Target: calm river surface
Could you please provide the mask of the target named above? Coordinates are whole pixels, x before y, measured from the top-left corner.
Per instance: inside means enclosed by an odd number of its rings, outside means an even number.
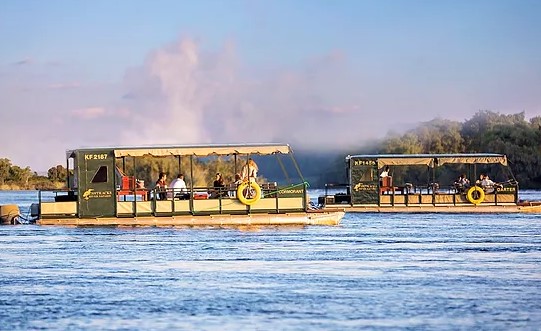
[[[451,214],[357,214],[347,213],[339,227],[305,227],[242,229],[182,228],[89,228],[43,227],[32,225],[0,226],[0,330],[8,330],[348,330],[369,329],[536,330],[541,326],[541,216],[524,214],[457,215]],[[38,195],[34,192],[0,192],[0,204],[19,204],[23,213]],[[541,192],[521,192],[521,198],[541,200]]]

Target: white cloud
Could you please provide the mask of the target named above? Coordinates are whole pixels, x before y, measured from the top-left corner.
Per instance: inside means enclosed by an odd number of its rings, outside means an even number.
[[[128,144],[177,143],[206,143],[259,142],[268,141],[293,142],[306,146],[332,145],[326,133],[345,130],[344,126],[354,127],[351,116],[358,118],[363,112],[358,99],[348,101],[341,97],[352,92],[346,59],[339,51],[310,60],[305,67],[298,69],[284,69],[262,75],[260,70],[240,66],[233,45],[229,43],[217,52],[206,52],[192,39],[184,39],[151,53],[142,67],[129,70],[126,75],[125,84],[127,89],[122,98],[125,106],[132,111],[131,121],[125,128],[122,142]],[[141,127],[137,138],[133,138],[133,126]]]

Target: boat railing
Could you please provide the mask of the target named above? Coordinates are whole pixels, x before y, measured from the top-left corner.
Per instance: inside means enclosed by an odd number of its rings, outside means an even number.
[[[58,202],[73,201],[77,201],[77,191],[70,189],[65,188],[61,189],[40,189],[38,192],[38,198],[39,202]]]
[[[261,197],[256,201],[250,204],[243,203],[236,196],[236,187],[229,186],[220,188],[205,186],[187,188],[186,192],[179,192],[178,189],[170,188],[165,190],[151,189],[141,189],[142,194],[137,190],[132,190],[128,195],[117,195],[122,190],[117,190],[117,194],[115,211],[117,217],[158,216],[188,214],[235,214],[258,213],[277,213],[307,210],[309,203],[309,199],[307,195],[307,185],[303,183],[295,185],[278,186],[275,182],[259,184],[261,188]],[[75,191],[66,189],[59,190],[40,190],[39,195],[39,211],[40,217],[55,217],[60,215],[64,217],[78,217],[80,202]]]
[[[293,211],[307,210],[309,201],[305,184],[284,186],[278,186],[275,182],[259,184],[261,191],[261,198],[252,204],[243,204],[236,196],[236,185],[231,185],[224,187],[201,186],[188,188],[182,191],[174,188],[161,189],[155,188],[149,190],[145,198],[135,195],[123,196],[117,205],[117,213],[121,216],[165,215],[186,214],[221,214],[228,213],[239,214],[263,212],[277,213]]]
[[[174,188],[158,189],[160,188],[145,189],[146,195],[145,199],[139,199],[139,194],[132,190],[127,196],[131,196],[132,199],[125,199],[125,201],[143,200],[189,200],[191,196],[195,200],[226,198],[236,199],[237,184],[230,184],[223,187],[204,186],[182,189]],[[274,198],[278,196],[279,191],[284,188],[279,188],[276,182],[260,183],[259,185],[262,193],[261,198]],[[119,196],[119,201],[127,197],[125,196]]]
[[[465,193],[471,186],[475,186],[476,184],[465,186],[458,186],[454,184],[448,185],[440,185],[439,183],[419,184],[406,183],[405,185],[401,186],[393,186],[393,190],[389,190],[382,193],[383,194],[404,194],[421,194],[425,195],[436,194],[456,194]],[[510,181],[500,183],[496,183],[493,185],[486,188],[487,193],[492,193],[492,191],[498,191],[500,192],[505,191],[505,188],[513,188],[518,187],[517,182],[513,183]]]
[[[378,200],[372,199],[365,204],[373,204],[386,205],[393,205],[426,204],[430,205],[445,204],[471,204],[472,198],[467,196],[470,186],[466,187],[458,187],[453,184],[442,185],[438,182],[422,183],[411,183],[407,182],[401,185],[382,186],[381,181],[375,193]],[[518,200],[518,183],[513,180],[496,183],[490,187],[484,187],[483,191],[487,197],[483,199],[483,204],[489,204],[516,203]],[[318,204],[323,206],[327,205],[348,204],[352,205],[352,198],[349,184],[329,183],[325,185],[325,191],[324,195],[318,197]]]
[[[379,202],[379,206],[424,205],[447,205],[482,204],[486,205],[515,204],[518,202],[518,183],[515,181],[507,181],[505,182],[495,183],[493,186],[483,187],[474,184],[471,186],[461,187],[454,185],[441,185],[438,183],[432,183],[419,185],[411,184],[407,184],[403,186],[395,186],[380,193]],[[483,191],[482,197],[475,197],[472,195],[471,188],[476,186]]]
[[[341,204],[350,204],[351,200],[350,185],[346,183],[326,183],[324,190],[324,196],[318,197],[318,204],[324,206],[324,205]]]
[[[33,203],[31,206],[31,215],[34,217],[43,218],[43,216],[48,216],[77,217],[77,192],[71,189],[63,188],[65,189],[40,189],[38,192],[38,203]]]

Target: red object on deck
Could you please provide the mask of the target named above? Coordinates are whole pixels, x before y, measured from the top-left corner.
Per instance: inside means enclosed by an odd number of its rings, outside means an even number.
[[[131,190],[135,188],[135,180],[134,176],[122,176],[121,189],[122,190]]]
[[[208,199],[208,194],[206,193],[194,193],[193,199],[196,200],[201,200]]]
[[[117,199],[120,200],[122,196],[141,196],[141,201],[146,201],[148,192],[146,189],[142,188],[136,188],[135,181],[135,177],[133,176],[122,176],[121,181],[121,185],[120,189],[117,193]]]

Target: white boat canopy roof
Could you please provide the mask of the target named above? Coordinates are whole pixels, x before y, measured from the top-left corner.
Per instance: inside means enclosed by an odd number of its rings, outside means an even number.
[[[421,165],[425,165],[430,167],[439,166],[449,163],[458,164],[501,164],[506,167],[508,164],[506,155],[501,154],[481,153],[474,153],[472,154],[391,154],[369,155],[353,155],[346,157],[348,158],[377,160],[378,168],[386,166],[392,166]]]
[[[152,156],[187,156],[191,155],[196,156],[226,155],[243,154],[256,154],[260,155],[283,154],[289,154],[293,152],[288,144],[279,144],[270,143],[266,144],[248,144],[194,145],[161,145],[133,147],[113,147],[91,148],[85,148],[67,151],[68,158],[74,151],[79,151],[90,150],[94,151],[99,150],[113,150],[115,157],[125,157],[127,156],[138,157],[147,155]]]

